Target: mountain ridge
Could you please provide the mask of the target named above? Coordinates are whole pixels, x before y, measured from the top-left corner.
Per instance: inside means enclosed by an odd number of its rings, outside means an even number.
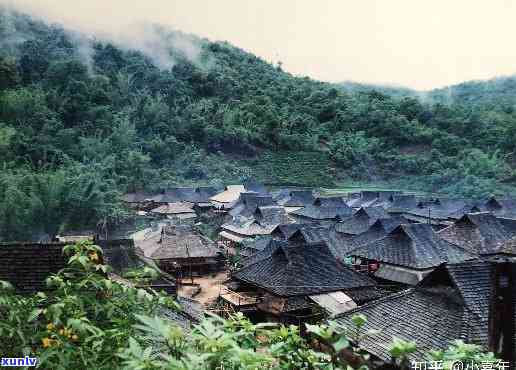
[[[401,186],[470,197],[479,197],[511,191],[515,176],[511,164],[515,150],[516,116],[510,105],[512,89],[510,85],[502,89],[509,103],[500,104],[493,96],[491,105],[472,102],[447,105],[423,102],[412,97],[395,98],[378,91],[347,92],[336,85],[290,74],[250,53],[224,42],[214,42],[158,26],[132,37],[136,50],[124,41],[120,44],[109,40],[82,38],[56,25],[48,25],[23,14],[3,13],[0,17],[0,40],[15,40],[0,50],[0,182],[0,238],[15,239],[34,233],[51,235],[61,228],[79,228],[100,221],[123,219],[125,213],[118,196],[123,192],[144,189],[162,189],[173,185],[240,182],[252,176],[269,183],[327,187],[348,181],[391,181]]]

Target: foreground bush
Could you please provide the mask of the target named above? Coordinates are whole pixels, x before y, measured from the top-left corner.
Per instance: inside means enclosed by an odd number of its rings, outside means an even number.
[[[357,334],[366,321],[366,317],[358,315],[353,318],[355,327],[347,329],[331,323],[324,325],[306,325],[307,335],[301,336],[298,327],[264,323],[255,325],[239,313],[227,320],[210,315],[187,332],[176,323],[158,315],[165,310],[180,310],[178,304],[169,297],[159,293],[124,285],[107,278],[108,266],[102,264],[102,250],[87,241],[63,248],[65,253],[70,255],[68,267],[47,279],[48,286],[55,288],[48,293],[40,292],[30,296],[15,295],[12,285],[6,282],[0,283],[0,321],[1,353],[3,357],[37,356],[42,369],[125,369],[136,370],[169,369],[196,370],[237,369],[332,369],[367,368],[373,366],[368,355],[361,351],[359,345],[363,337]],[[483,353],[479,347],[458,342],[445,351],[430,353],[428,358],[448,366],[455,360],[478,364],[496,361],[491,353]],[[392,345],[393,362],[401,367],[408,366],[407,356],[417,348],[415,343],[395,340]],[[156,272],[144,269],[142,273],[152,275]],[[376,335],[372,332],[365,335]]]

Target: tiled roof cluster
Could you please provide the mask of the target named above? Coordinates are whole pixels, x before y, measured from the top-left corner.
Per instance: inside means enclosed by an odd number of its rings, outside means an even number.
[[[356,256],[389,264],[416,269],[423,269],[435,267],[444,262],[456,263],[475,258],[476,256],[462,248],[440,238],[430,225],[426,224],[407,224],[399,226],[384,237],[368,244],[353,251],[352,254]]]
[[[468,343],[487,345],[489,305],[492,286],[492,277],[493,265],[485,262],[474,261],[458,264],[447,264],[436,269],[415,287],[389,296],[384,297],[341,315],[336,320],[342,324],[350,326],[352,316],[357,313],[364,314],[367,318],[367,322],[361,330],[366,331],[372,329],[378,330],[377,334],[365,338],[359,345],[370,353],[385,361],[390,361],[389,345],[394,337],[417,342],[417,351],[408,355],[411,360],[420,360],[431,350],[445,349],[453,340],[461,339]]]
[[[516,236],[516,221],[510,220],[501,220],[490,213],[486,212],[466,214],[452,225],[438,232],[440,237],[471,252],[483,255],[488,255],[501,253],[506,254],[508,253],[516,255],[516,250],[512,249],[509,240]]]

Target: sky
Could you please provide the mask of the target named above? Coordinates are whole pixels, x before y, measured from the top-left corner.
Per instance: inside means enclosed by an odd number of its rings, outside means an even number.
[[[516,50],[513,37],[516,33],[516,1],[510,0],[192,0],[0,0],[0,4],[13,6],[20,10],[43,17],[52,22],[62,23],[68,28],[84,32],[120,34],[131,29],[132,25],[144,22],[158,23],[214,40],[224,40],[274,63],[281,61],[284,69],[294,74],[332,82],[347,81],[401,85],[421,90],[426,90],[476,79],[484,79],[516,73]]]

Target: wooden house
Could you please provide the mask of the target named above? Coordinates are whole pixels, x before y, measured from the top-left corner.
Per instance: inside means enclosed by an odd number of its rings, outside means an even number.
[[[159,206],[155,208],[150,211],[151,214],[159,217],[164,218],[172,219],[180,221],[193,220],[198,216],[193,208],[192,203],[184,202],[174,202],[172,203],[167,203]]]
[[[209,199],[216,209],[222,212],[226,212],[230,210],[238,200],[241,193],[246,191],[244,185],[227,185],[223,191],[212,196]]]
[[[221,242],[229,247],[233,247],[247,238],[253,238],[257,236],[270,235],[271,233],[278,225],[287,223],[290,221],[283,207],[271,205],[273,206],[258,206],[250,218],[244,217],[239,215],[234,217],[231,221],[226,223],[221,226],[221,231],[219,235]]]
[[[455,263],[477,258],[477,254],[468,251],[443,239],[427,224],[407,224],[399,226],[390,232],[387,236],[369,243],[364,246],[352,251],[352,256],[361,260],[362,264],[369,264],[373,262],[378,264],[378,268],[373,275],[377,278],[396,283],[411,285],[415,285],[439,265],[446,262]]]
[[[353,235],[357,235],[362,233],[366,231],[379,219],[385,219],[390,218],[390,216],[383,207],[376,206],[374,207],[362,207],[355,211],[352,216],[345,219],[335,224],[335,228],[338,232]]]
[[[415,286],[407,290],[382,298],[338,316],[336,322],[348,327],[352,326],[352,316],[360,313],[367,317],[367,321],[357,334],[362,334],[372,329],[376,331],[375,335],[366,336],[359,344],[360,348],[382,361],[389,364],[392,359],[389,349],[394,337],[407,341],[414,341],[418,344],[414,352],[407,354],[409,360],[420,361],[432,350],[445,350],[454,340],[461,340],[467,343],[478,344],[486,350],[498,351],[499,347],[508,347],[514,357],[514,309],[507,311],[500,308],[506,305],[512,306],[512,292],[508,297],[500,284],[501,272],[496,264],[483,261],[471,261],[458,264],[445,264],[438,267]],[[499,345],[502,332],[505,337],[504,344]],[[514,280],[514,264],[512,275]]]
[[[328,303],[328,311],[333,311],[335,307],[335,300],[341,304],[342,309],[348,309],[369,300],[378,298],[381,294],[374,281],[365,275],[356,272],[352,269],[337,262],[326,244],[322,243],[301,246],[282,241],[273,240],[265,249],[249,258],[245,267],[232,274],[232,279],[239,284],[238,295],[256,298],[255,306],[258,314],[262,315],[263,319],[296,324],[322,318],[326,315],[325,308],[318,304]],[[336,292],[341,292],[328,297],[324,296]]]
[[[283,206],[288,213],[313,204],[315,199],[312,189],[285,189],[276,194],[274,199],[279,205]]]
[[[496,255],[504,251],[508,252],[506,242],[516,236],[516,220],[506,219],[500,219],[488,212],[480,212],[478,213],[468,213],[458,220],[452,225],[438,232],[440,237],[471,252],[484,256]]]
[[[310,205],[291,212],[290,215],[299,223],[308,223],[328,226],[340,220],[346,219],[352,215],[352,210],[348,205],[336,206],[331,205],[327,206],[322,206]]]
[[[258,207],[271,206],[277,205],[274,201],[271,195],[267,195],[255,193],[244,192],[240,194],[239,198],[237,201],[229,212],[230,216],[234,217],[239,216],[247,217],[252,218]]]
[[[516,199],[508,198],[492,197],[487,200],[479,205],[479,208],[483,211],[487,211],[492,213],[499,217],[509,218],[512,219],[516,219]]]
[[[144,257],[152,260],[164,271],[176,276],[200,275],[220,270],[224,264],[222,251],[218,249],[215,243],[198,233],[194,228],[189,225],[164,226],[159,233],[156,233],[142,240],[136,242],[137,251]]]

